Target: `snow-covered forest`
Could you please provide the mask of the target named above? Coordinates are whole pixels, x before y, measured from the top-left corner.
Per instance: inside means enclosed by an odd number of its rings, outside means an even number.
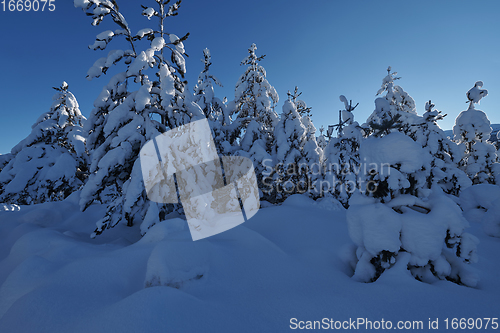
[[[131,27],[114,0],[75,0],[73,4],[89,17],[89,32],[97,35],[88,53],[97,57],[86,78],[104,85],[88,118],[83,116],[70,84],[64,82],[54,90],[53,102],[31,127],[31,133],[0,159],[0,332],[99,332],[122,331],[227,332],[287,331],[313,325],[338,329],[331,320],[390,320],[393,329],[430,331],[452,329],[452,318],[465,319],[465,328],[473,331],[498,330],[500,258],[500,148],[487,114],[496,110],[479,110],[480,101],[488,96],[488,82],[474,81],[464,93],[464,111],[446,115],[431,100],[420,106],[403,87],[404,79],[390,67],[381,69],[381,86],[372,88],[376,95],[367,120],[357,117],[358,106],[355,96],[334,95],[339,111],[329,124],[313,124],[314,101],[302,101],[299,81],[281,99],[266,74],[265,57],[254,43],[242,51],[241,70],[232,96],[219,96],[217,73],[211,72],[212,57],[209,49],[195,50],[205,66],[195,82],[186,81],[185,43],[189,43],[189,34],[178,36],[166,24],[171,16],[182,15],[181,2],[154,0],[139,13],[149,19],[150,28]],[[149,142],[164,133],[206,118],[218,156],[243,157],[253,161],[261,207],[257,214],[239,226],[209,238],[192,241],[186,220],[184,201],[152,201],[146,189],[140,151]],[[165,186],[161,195],[178,198],[182,182],[177,179],[174,187]],[[457,116],[451,135],[438,125],[443,118]],[[115,22],[115,30],[100,30],[101,21]],[[369,331],[377,328],[364,323],[359,328]],[[113,49],[118,41],[125,49]]]

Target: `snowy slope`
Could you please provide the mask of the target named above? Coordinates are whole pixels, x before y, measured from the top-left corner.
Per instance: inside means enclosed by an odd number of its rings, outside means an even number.
[[[119,226],[92,241],[89,236],[104,208],[97,205],[80,214],[78,207],[78,192],[65,201],[32,206],[24,206],[0,213],[0,332],[289,332],[291,318],[304,321],[320,321],[324,318],[346,321],[364,318],[374,321],[422,321],[427,329],[429,318],[439,318],[439,331],[444,331],[445,318],[474,318],[499,317],[500,238],[487,237],[477,223],[468,230],[481,240],[478,249],[480,260],[474,267],[482,278],[477,288],[468,288],[444,281],[430,285],[414,280],[403,267],[392,269],[374,283],[359,283],[351,279],[352,269],[348,262],[354,247],[348,235],[344,210],[330,201],[315,202],[302,196],[292,196],[281,206],[263,208],[249,221],[227,232],[196,242],[192,242],[185,220],[175,219],[159,223],[140,240],[138,229]]]

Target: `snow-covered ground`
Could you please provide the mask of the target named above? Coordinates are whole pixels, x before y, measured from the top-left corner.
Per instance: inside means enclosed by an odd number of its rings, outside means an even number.
[[[429,332],[429,321],[439,320],[438,331],[444,331],[447,317],[450,330],[452,318],[500,318],[500,238],[488,237],[478,222],[473,222],[467,231],[481,239],[478,247],[479,263],[472,265],[481,278],[477,288],[469,288],[446,281],[428,284],[415,280],[404,267],[396,266],[387,271],[374,283],[359,283],[350,278],[353,273],[350,261],[355,247],[349,237],[344,209],[333,201],[315,201],[299,195],[292,196],[282,205],[263,208],[249,221],[229,231],[196,242],[192,242],[186,222],[180,219],[171,219],[156,225],[141,239],[138,228],[119,225],[93,240],[89,236],[106,208],[95,204],[82,214],[79,210],[77,192],[64,201],[30,206],[4,206],[0,216],[0,332],[286,332],[309,321],[356,321],[360,318],[372,321],[391,321],[394,329],[399,321],[407,322],[407,327],[415,321],[423,322],[423,329],[410,331]],[[490,331],[493,326],[491,321],[488,329],[467,331]],[[361,324],[360,330],[371,331]]]

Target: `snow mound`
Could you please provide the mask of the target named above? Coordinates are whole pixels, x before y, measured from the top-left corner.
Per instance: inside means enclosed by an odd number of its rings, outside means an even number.
[[[400,171],[410,173],[418,170],[426,163],[431,161],[427,153],[422,150],[420,145],[407,136],[399,132],[395,132],[380,138],[370,138],[363,142],[360,148],[360,156],[361,160],[365,165],[364,170],[376,167],[383,171],[384,166],[401,164]]]
[[[470,187],[463,191],[460,196],[460,203],[464,212],[464,216],[472,223],[479,223],[482,225],[485,232],[488,236],[500,237],[500,187],[496,185],[484,184],[478,184]]]
[[[467,270],[466,266],[459,260],[455,260],[454,256],[448,247],[458,245],[457,255],[466,262],[477,262],[477,255],[475,249],[478,242],[476,237],[463,232],[468,225],[459,207],[448,197],[436,191],[429,198],[424,207],[418,199],[410,200],[411,196],[398,197],[388,204],[379,203],[376,199],[357,193],[351,198],[351,205],[347,211],[347,218],[349,234],[354,243],[358,246],[357,254],[359,261],[356,267],[354,278],[359,281],[367,282],[378,278],[376,270],[389,268],[396,263],[401,253],[410,253],[407,266],[416,278],[426,281],[434,281],[424,276],[431,272],[441,279],[450,277],[463,283],[470,282],[469,286],[477,286],[477,276]],[[382,262],[380,269],[374,264],[374,258],[380,258]],[[399,206],[397,210],[393,209],[395,205]]]

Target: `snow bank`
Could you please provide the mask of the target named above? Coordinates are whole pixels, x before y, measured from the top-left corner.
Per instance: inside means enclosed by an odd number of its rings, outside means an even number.
[[[478,289],[468,288],[445,281],[437,281],[432,284],[419,282],[408,275],[407,265],[411,254],[401,253],[391,271],[372,284],[359,283],[350,278],[352,270],[346,260],[352,259],[352,244],[349,239],[344,211],[318,209],[307,200],[292,195],[288,204],[261,209],[251,220],[231,230],[204,240],[192,242],[185,220],[173,219],[156,224],[141,240],[137,239],[139,225],[131,228],[119,225],[91,241],[88,237],[105,210],[105,206],[93,205],[83,213],[78,210],[78,195],[72,195],[66,201],[19,207],[19,211],[0,212],[0,332],[286,332],[290,330],[290,319],[307,320],[365,318],[372,320],[419,320],[427,324],[429,318],[453,318],[482,318],[498,316],[496,305],[500,296],[498,242],[473,226],[471,230],[481,238],[481,261],[477,266],[482,278]],[[294,206],[294,200],[305,202],[302,207]]]

